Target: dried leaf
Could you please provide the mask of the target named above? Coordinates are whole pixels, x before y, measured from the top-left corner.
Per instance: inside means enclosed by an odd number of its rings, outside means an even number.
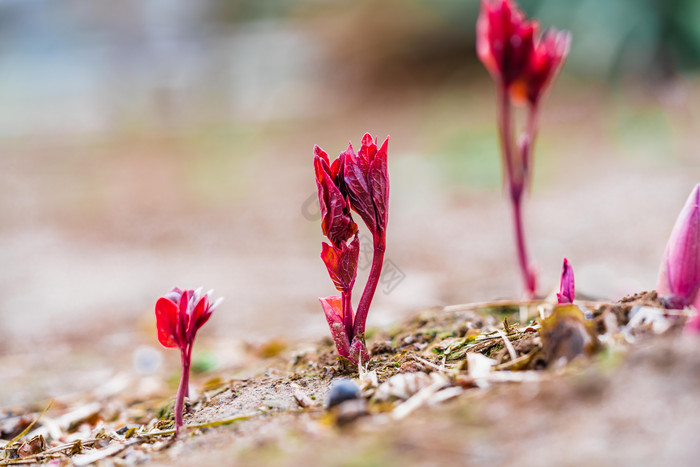
[[[51,399],[47,406],[38,417],[21,432],[7,444],[10,445],[14,443],[24,436],[37,422],[49,409],[52,405],[55,399]]]
[[[79,467],[87,466],[101,460],[112,456],[121,452],[130,446],[138,442],[140,442],[136,440],[123,444],[113,444],[104,448],[93,450],[83,454],[76,455],[71,460],[74,466]]]
[[[72,456],[83,453],[83,448],[82,441],[79,439],[75,441],[70,449],[69,454],[69,456]]]
[[[36,436],[29,441],[24,442],[18,449],[17,453],[20,458],[22,458],[42,452],[46,449],[46,444],[45,440],[43,436],[39,435],[40,436]]]
[[[420,407],[431,402],[437,392],[451,385],[449,379],[444,374],[437,373],[430,374],[438,376],[433,383],[421,389],[404,402],[395,408],[392,412],[392,418],[398,420],[404,418]]]

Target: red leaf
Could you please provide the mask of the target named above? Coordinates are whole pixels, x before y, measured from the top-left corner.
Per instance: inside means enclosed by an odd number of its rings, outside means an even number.
[[[197,331],[208,319],[208,310],[209,306],[208,299],[207,294],[200,298],[193,311],[189,318],[188,341],[193,342],[195,335]]]
[[[361,142],[361,146],[360,150],[358,154],[360,158],[366,160],[368,167],[374,157],[377,151],[377,147],[376,143],[372,137],[370,133],[366,133],[363,137]]]
[[[315,145],[314,148],[314,156],[318,157],[325,162],[326,166],[330,165],[329,158],[326,152],[321,148],[317,145]]]
[[[322,232],[329,238],[333,244],[337,246],[344,242],[357,232],[357,227],[350,215],[345,197],[331,175],[333,169],[329,168],[323,153],[317,146],[316,154],[314,158],[314,163],[320,208],[322,217]],[[342,165],[337,159],[333,164],[334,170],[339,170]]]
[[[373,199],[376,210],[378,224],[380,229],[386,229],[387,219],[387,213],[389,193],[389,186],[387,160],[387,154],[389,137],[387,137],[380,149],[377,152],[370,166],[369,178],[371,183]]]
[[[321,257],[336,288],[342,292],[344,289],[344,284],[340,277],[339,272],[340,255],[341,253],[340,249],[331,246],[324,242],[323,241],[322,248]]]
[[[343,243],[339,249],[323,242],[321,257],[337,290],[341,292],[347,292],[352,290],[356,276],[359,253],[359,240],[356,235],[350,245]]]
[[[188,335],[187,335],[189,320],[188,308],[189,308],[190,301],[194,293],[194,290],[187,290],[183,292],[180,298],[179,305],[178,309],[179,325],[178,333],[180,341],[183,345],[189,342]]]
[[[155,309],[159,342],[164,346],[170,348],[179,346],[178,337],[178,308],[176,304],[170,300],[163,297],[157,301]]]
[[[368,162],[362,158],[346,153],[344,176],[352,209],[358,213],[372,233],[376,233],[377,229],[376,214],[373,200],[371,187],[367,179],[369,168]]]
[[[535,21],[527,21],[525,16],[515,3],[511,0],[482,0],[480,13],[477,23],[477,54],[482,62],[495,79],[502,81],[505,86],[509,87],[522,77],[529,63],[534,46],[534,38],[540,26]]]
[[[550,28],[537,43],[534,48],[527,72],[524,78],[527,99],[533,104],[537,103],[561,69],[568,55],[570,47],[571,37],[570,33],[566,31],[557,31]]]
[[[338,296],[330,296],[332,297],[318,298],[322,305],[338,354],[344,357],[350,358],[350,342],[343,323],[342,310],[342,299]]]

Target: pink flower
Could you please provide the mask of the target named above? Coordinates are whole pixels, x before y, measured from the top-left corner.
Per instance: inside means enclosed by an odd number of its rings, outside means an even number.
[[[667,307],[672,308],[682,308],[691,304],[700,312],[700,295],[698,291],[700,287],[700,184],[698,184],[691,193],[677,219],[667,245],[664,257],[661,266],[656,289],[659,294],[666,297]]]

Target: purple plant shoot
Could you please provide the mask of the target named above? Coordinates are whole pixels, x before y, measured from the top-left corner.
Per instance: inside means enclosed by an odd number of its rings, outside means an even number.
[[[661,265],[656,288],[658,294],[664,297],[667,308],[674,308],[678,309],[692,305],[696,310],[700,311],[700,251],[700,183],[694,188],[677,219],[667,244],[663,260]]]
[[[564,258],[560,284],[560,292],[557,294],[558,304],[572,304],[575,297],[575,291],[574,274],[573,269],[567,259],[568,258]]]

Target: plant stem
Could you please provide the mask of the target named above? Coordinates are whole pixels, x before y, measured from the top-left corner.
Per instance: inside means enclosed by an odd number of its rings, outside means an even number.
[[[181,428],[184,424],[183,418],[184,406],[184,400],[189,391],[190,358],[191,356],[191,347],[181,351],[181,359],[182,373],[180,383],[178,389],[176,403],[174,409],[175,413],[176,437],[179,433]]]
[[[342,306],[343,310],[343,322],[347,337],[348,337],[348,342],[351,343],[354,335],[353,330],[353,316],[351,296],[353,291],[349,290],[341,293]]]
[[[507,89],[503,86],[498,86],[498,103],[499,113],[498,118],[502,158],[504,167],[504,175],[505,183],[512,187],[514,174],[513,169],[512,130],[511,104]]]
[[[522,197],[518,196],[517,198],[511,198],[513,211],[513,220],[515,231],[516,244],[517,248],[518,260],[524,283],[526,295],[528,299],[534,298],[536,290],[536,280],[535,275],[530,265],[525,241],[522,217]]]
[[[535,125],[534,113],[530,113],[527,124],[525,138],[521,148],[521,152],[517,155],[513,150],[513,132],[511,111],[512,107],[507,88],[502,85],[498,87],[499,126],[502,154],[505,168],[504,173],[510,196],[518,261],[527,297],[532,299],[535,295],[536,283],[535,275],[529,261],[526,245],[522,216],[522,197],[525,187],[527,177],[530,170],[530,154]]]
[[[534,163],[533,157],[534,151],[534,144],[537,131],[537,120],[539,107],[535,104],[528,105],[528,109],[524,133],[523,134],[523,145],[520,147],[524,170],[523,190],[527,190],[531,184],[532,178],[532,170]]]
[[[372,263],[368,279],[366,284],[358,306],[357,314],[354,321],[353,337],[364,336],[366,321],[370,305],[377,287],[381,274],[385,249],[385,234],[383,230],[373,235],[374,250]]]

